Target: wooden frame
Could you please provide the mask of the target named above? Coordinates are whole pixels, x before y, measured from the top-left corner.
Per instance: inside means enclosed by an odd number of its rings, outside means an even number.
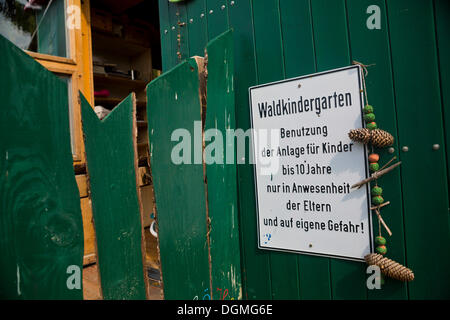
[[[75,14],[80,13],[79,17],[75,16],[74,27],[66,30],[68,45],[68,57],[60,57],[28,51],[24,51],[49,70],[55,73],[70,76],[71,78],[73,114],[73,124],[74,144],[73,157],[74,165],[79,166],[85,166],[85,161],[83,136],[81,124],[80,103],[78,92],[81,91],[88,101],[93,104],[92,56],[91,41],[90,15],[90,4],[89,0],[65,0],[66,8],[66,22],[68,9],[75,7],[80,10],[72,10],[70,14]]]

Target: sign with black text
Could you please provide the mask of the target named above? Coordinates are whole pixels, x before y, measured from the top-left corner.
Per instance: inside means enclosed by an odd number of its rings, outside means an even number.
[[[257,86],[249,88],[252,126],[252,141],[255,170],[259,249],[266,249],[311,254],[355,260],[363,260],[364,256],[372,251],[372,228],[371,224],[369,186],[365,185],[359,189],[351,189],[351,185],[368,177],[367,156],[365,146],[350,140],[347,133],[352,129],[364,127],[362,90],[360,69],[357,65],[296,78]]]

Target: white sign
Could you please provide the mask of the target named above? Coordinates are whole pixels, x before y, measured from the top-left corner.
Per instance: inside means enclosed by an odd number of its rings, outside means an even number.
[[[367,155],[365,146],[350,140],[347,133],[352,129],[364,127],[362,114],[363,102],[360,67],[353,66],[257,86],[249,88],[253,134],[253,152],[255,168],[259,248],[265,249],[303,253],[355,260],[363,260],[364,256],[372,251],[372,228],[371,224],[369,186],[365,185],[359,189],[351,189],[351,185],[368,177]]]

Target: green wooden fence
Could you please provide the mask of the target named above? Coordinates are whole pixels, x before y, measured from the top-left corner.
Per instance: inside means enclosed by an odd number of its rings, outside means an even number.
[[[207,297],[214,299],[241,299],[242,293],[239,241],[236,167],[234,159],[231,164],[226,164],[225,156],[235,157],[233,144],[227,148],[229,155],[222,153],[225,129],[234,129],[235,122],[234,117],[233,62],[232,33],[228,32],[211,41],[206,48],[208,54],[206,79],[205,58],[190,58],[156,79],[147,86],[150,152],[156,204],[164,293],[165,299],[190,299]],[[208,146],[203,150],[202,146],[205,141]],[[180,161],[173,158],[180,155]],[[212,147],[216,144],[221,144],[216,148]]]
[[[4,38],[0,37],[0,141],[0,299],[83,299],[82,284],[83,230],[78,190],[73,171],[69,127],[68,89],[66,84],[35,61],[27,54]]]
[[[376,108],[378,123],[395,136],[394,154],[379,151],[386,159],[395,155],[403,162],[401,169],[380,179],[391,204],[385,210],[385,220],[395,234],[389,239],[389,257],[411,267],[417,278],[409,285],[388,279],[382,290],[366,290],[365,264],[325,258],[257,250],[257,243],[253,167],[249,164],[238,165],[239,210],[244,298],[255,299],[421,299],[450,297],[450,250],[448,182],[448,168],[449,130],[444,128],[450,124],[449,34],[450,8],[447,0],[246,0],[194,0],[177,3],[159,0],[163,68],[165,72],[192,55],[203,55],[203,48],[209,39],[230,28],[234,29],[234,74],[236,117],[236,127],[246,130],[250,127],[247,90],[250,86],[350,65],[354,60],[369,65],[367,80],[368,101]],[[369,29],[366,22],[373,12],[366,9],[373,4],[379,9],[380,28]],[[401,151],[405,145],[410,151]],[[437,143],[439,150],[431,148]]]
[[[117,105],[105,119],[100,120],[86,99],[82,96],[82,118],[91,198],[92,202],[94,226],[96,232],[98,263],[99,273],[103,298],[119,300],[146,299],[146,272],[144,272],[143,257],[145,257],[142,217],[139,204],[137,170],[138,166],[137,157],[136,98],[131,94],[118,105]]]

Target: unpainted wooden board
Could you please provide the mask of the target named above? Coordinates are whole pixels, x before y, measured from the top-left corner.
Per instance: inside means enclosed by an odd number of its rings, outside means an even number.
[[[79,192],[80,198],[86,197],[88,196],[88,192],[87,175],[82,174],[84,175],[77,175],[75,176]]]
[[[95,233],[93,221],[91,201],[88,197],[80,199],[83,222],[84,236],[84,260],[83,264],[91,263],[95,261],[96,251],[96,246]],[[88,257],[94,256],[94,259]]]

